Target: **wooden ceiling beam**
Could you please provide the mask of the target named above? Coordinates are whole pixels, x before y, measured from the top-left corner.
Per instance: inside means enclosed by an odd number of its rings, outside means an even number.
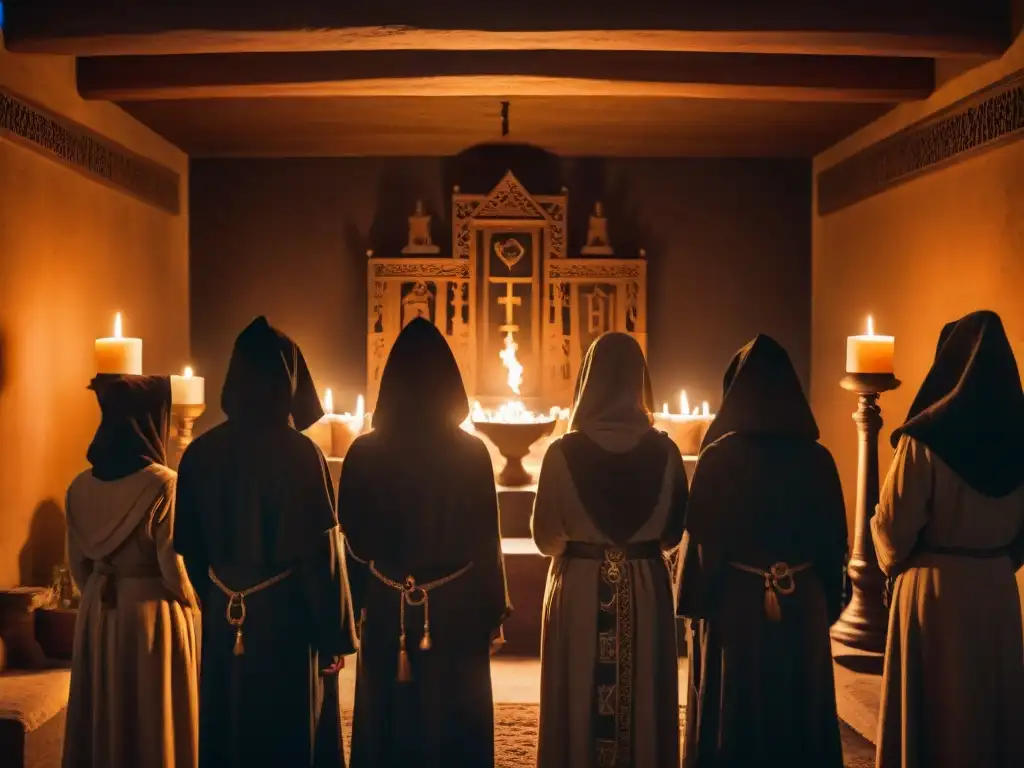
[[[574,2],[556,3],[527,0],[501,7],[448,0],[373,0],[364,3],[297,0],[276,3],[235,0],[91,0],[7,0],[5,30],[6,46],[13,51],[87,56],[351,50],[600,50],[987,58],[1000,55],[1010,41],[1009,3],[1004,0],[862,0],[856,3],[815,0],[696,0],[685,2],[638,0],[626,3]]]
[[[892,103],[929,96],[934,86],[934,65],[927,59],[797,56],[739,54],[561,51],[375,51],[277,54],[213,54],[166,56],[81,58],[78,63],[78,87],[83,98],[121,102],[233,98],[409,96],[475,97],[480,96],[588,96]]]

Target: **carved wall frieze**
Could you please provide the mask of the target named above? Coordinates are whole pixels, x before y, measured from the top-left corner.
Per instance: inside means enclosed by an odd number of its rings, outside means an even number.
[[[1024,69],[1012,75],[857,153],[818,174],[818,212],[822,215],[836,212],[893,187],[1024,136]]]
[[[391,278],[408,277],[439,278],[444,277],[468,279],[470,275],[469,262],[465,260],[448,258],[427,263],[411,260],[401,260],[371,263],[372,274],[374,278]]]
[[[558,262],[549,262],[547,274],[548,279],[569,279],[573,278],[606,279],[616,279],[637,278],[641,277],[641,267],[639,261],[627,262],[610,262],[606,264],[582,263],[574,259],[566,259]]]
[[[180,174],[134,153],[94,133],[83,127],[0,88],[0,138],[7,138],[62,163],[87,176],[173,215],[180,214]]]

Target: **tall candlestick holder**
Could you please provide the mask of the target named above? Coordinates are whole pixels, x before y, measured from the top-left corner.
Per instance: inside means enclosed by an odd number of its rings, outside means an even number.
[[[173,459],[173,468],[177,469],[184,452],[193,439],[193,430],[195,421],[205,412],[205,404],[172,404],[171,410],[172,424],[174,431],[175,443]]]
[[[893,374],[850,373],[841,380],[841,386],[859,396],[859,408],[853,415],[859,437],[857,487],[854,544],[848,567],[848,572],[852,588],[852,597],[837,623],[831,629],[831,638],[849,647],[865,651],[884,652],[888,626],[888,611],[883,600],[884,576],[879,567],[870,531],[870,522],[879,498],[878,438],[883,422],[877,401],[881,393],[897,389],[901,383]]]

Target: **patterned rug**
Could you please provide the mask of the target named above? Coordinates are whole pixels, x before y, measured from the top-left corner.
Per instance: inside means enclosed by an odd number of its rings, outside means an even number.
[[[537,724],[539,707],[535,704],[495,704],[495,768],[534,768],[538,728]],[[875,754],[873,745],[843,723],[840,723],[843,743],[845,768],[873,768]],[[343,714],[347,758],[350,738],[352,711],[346,709]]]

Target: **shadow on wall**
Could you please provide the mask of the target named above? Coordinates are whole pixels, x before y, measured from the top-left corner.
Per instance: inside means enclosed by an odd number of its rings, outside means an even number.
[[[33,514],[28,537],[20,553],[19,560],[21,584],[32,586],[47,586],[51,584],[54,568],[64,564],[66,557],[66,520],[64,512],[54,499],[46,499],[38,505]]]

